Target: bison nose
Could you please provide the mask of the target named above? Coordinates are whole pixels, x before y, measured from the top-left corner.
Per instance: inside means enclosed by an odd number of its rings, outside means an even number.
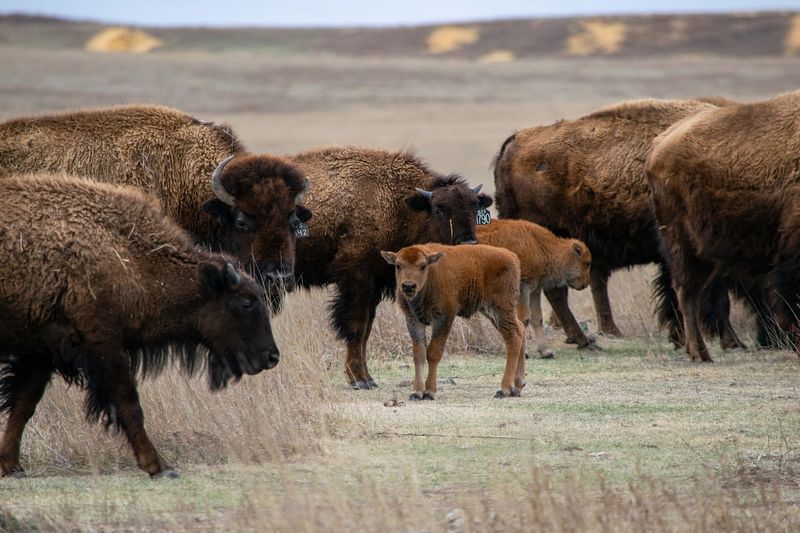
[[[474,237],[468,237],[466,238],[461,238],[456,240],[456,244],[478,244],[478,240]]]
[[[267,352],[266,351],[266,355],[264,359],[266,361],[264,368],[269,369],[273,368],[279,363],[280,357],[279,351],[275,350],[271,350]]]
[[[407,283],[405,282],[401,284],[402,290],[404,293],[409,294],[413,294],[416,288],[416,284],[414,283]]]
[[[286,263],[280,264],[282,265],[269,264],[260,269],[263,277],[270,285],[284,288],[287,292],[291,292],[295,286],[295,278],[292,270],[292,265]]]

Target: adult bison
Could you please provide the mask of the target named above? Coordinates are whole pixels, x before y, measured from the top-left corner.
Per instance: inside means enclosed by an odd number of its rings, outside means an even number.
[[[419,159],[408,153],[353,147],[335,147],[304,152],[288,158],[312,179],[306,202],[315,214],[309,225],[310,237],[298,242],[295,273],[303,286],[337,285],[337,292],[331,304],[331,318],[334,329],[347,346],[346,374],[354,388],[370,388],[377,386],[368,371],[366,348],[377,306],[384,297],[393,297],[395,282],[394,270],[381,257],[380,250],[397,250],[406,246],[433,241],[450,244],[476,243],[476,209],[491,206],[492,198],[479,192],[480,186],[471,189],[463,178],[455,175],[444,176],[432,171]]]
[[[10,413],[0,447],[1,475],[22,475],[19,459],[21,435],[54,372],[88,390],[85,404],[87,417],[121,429],[127,437],[139,467],[150,475],[176,477],[171,468],[158,453],[146,434],[134,376],[138,368],[146,376],[161,369],[175,357],[189,373],[207,366],[212,389],[221,389],[230,381],[277,365],[279,354],[271,333],[262,287],[220,256],[193,245],[188,235],[160,211],[158,204],[137,190],[71,178],[38,176],[0,180],[0,363],[7,363],[0,371],[0,410]],[[202,346],[208,358],[197,355]]]
[[[150,105],[132,105],[10,120],[0,124],[0,177],[41,172],[52,172],[89,177],[97,181],[134,186],[158,198],[165,212],[193,235],[197,241],[233,254],[244,262],[254,261],[264,279],[291,288],[293,284],[294,225],[311,217],[300,202],[305,189],[305,177],[285,159],[267,155],[249,155],[229,127],[199,120],[178,110]]]
[[[656,139],[646,164],[655,212],[678,299],[686,321],[686,349],[693,359],[712,361],[700,329],[702,307],[701,290],[721,277],[729,278],[749,296],[767,294],[770,301],[755,307],[764,322],[774,317],[780,329],[792,332],[797,340],[800,305],[797,288],[800,283],[800,229],[797,217],[800,193],[800,91],[794,91],[766,101],[704,111],[675,124]]]
[[[648,99],[621,103],[604,108],[576,120],[563,120],[551,125],[520,130],[504,142],[495,162],[496,205],[501,218],[522,218],[543,225],[557,234],[580,239],[587,244],[592,254],[591,285],[599,330],[606,335],[619,336],[621,332],[614,321],[607,290],[608,279],[612,271],[641,264],[658,263],[662,269],[655,283],[660,323],[669,327],[670,337],[676,344],[682,343],[681,321],[668,270],[663,263],[643,164],[653,139],[676,121],[703,111],[718,109],[713,103],[697,100],[666,100]],[[706,297],[713,303],[707,317],[709,328],[720,334],[722,345],[727,348],[742,346],[728,322],[728,296],[724,286],[720,284],[708,288]],[[570,339],[584,342],[583,334],[577,326],[567,327],[575,322],[566,304],[566,287],[547,292]],[[710,99],[719,104],[729,103],[723,99]],[[567,323],[560,317],[567,313]]]

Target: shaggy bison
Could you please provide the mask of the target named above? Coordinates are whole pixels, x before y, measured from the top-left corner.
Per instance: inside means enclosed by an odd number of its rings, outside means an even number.
[[[412,340],[415,371],[414,390],[410,400],[433,400],[437,389],[437,369],[456,315],[467,318],[478,312],[487,317],[502,336],[506,346],[506,364],[500,387],[495,398],[519,396],[525,384],[525,360],[524,325],[518,320],[516,307],[520,296],[520,262],[514,253],[506,249],[484,245],[457,247],[431,243],[403,248],[396,253],[381,251],[384,260],[395,267],[398,285],[397,300],[405,316],[409,333]],[[428,345],[424,328],[432,324],[432,338]],[[429,366],[427,378],[423,385],[422,372],[426,360]]]
[[[443,176],[432,171],[412,154],[354,147],[337,147],[310,151],[291,156],[290,160],[309,176],[312,183],[307,196],[307,204],[316,214],[309,224],[310,238],[299,240],[296,258],[296,273],[299,282],[305,286],[336,285],[337,291],[331,306],[332,323],[338,335],[347,345],[346,374],[354,388],[370,388],[376,386],[367,369],[366,348],[377,306],[383,298],[393,296],[395,283],[394,270],[381,259],[380,250],[396,250],[412,244],[434,241],[453,244],[476,243],[476,209],[491,206],[492,198],[479,192],[480,186],[470,189],[465,180],[455,175]]]
[[[698,100],[669,101],[649,99],[622,103],[604,108],[576,120],[563,120],[551,125],[520,130],[504,142],[495,162],[496,205],[501,218],[523,218],[542,225],[559,235],[578,238],[587,244],[592,253],[591,286],[599,330],[606,335],[622,335],[614,321],[607,290],[608,278],[613,270],[654,262],[660,264],[661,272],[655,283],[661,325],[669,327],[671,340],[678,344],[682,343],[681,318],[677,312],[677,301],[671,286],[670,274],[662,259],[644,168],[644,161],[653,139],[676,121],[703,111],[717,109],[716,105]],[[727,348],[742,346],[728,322],[728,295],[723,285],[708,288],[712,308],[707,314],[708,328],[720,334],[722,345]],[[581,340],[582,331],[562,322],[570,338]],[[566,299],[566,288],[547,292],[549,300],[553,297]],[[708,99],[721,104],[730,103],[722,99]]]
[[[480,243],[505,248],[515,253],[520,260],[521,272],[520,300],[518,306],[519,318],[525,327],[532,324],[539,354],[544,358],[553,358],[553,352],[548,348],[544,333],[541,306],[541,293],[543,289],[552,289],[566,286],[580,291],[587,287],[590,281],[591,253],[586,245],[577,239],[566,239],[558,237],[544,227],[522,220],[494,220],[490,224],[478,226],[478,238]]]
[[[146,434],[134,376],[139,369],[144,377],[162,369],[174,354],[189,373],[207,365],[211,389],[220,389],[245,374],[254,374],[278,364],[279,352],[273,340],[261,286],[222,257],[194,246],[187,234],[163,214],[156,203],[137,190],[71,178],[36,176],[0,180],[0,362],[7,363],[0,371],[0,410],[10,413],[0,447],[0,467],[3,475],[22,475],[19,457],[21,435],[54,372],[87,389],[86,416],[122,430],[128,438],[139,467],[151,476],[176,476],[157,451]],[[207,359],[199,359],[198,348],[207,350]]]
[[[756,297],[754,306],[762,321],[769,323],[772,311],[779,327],[797,335],[800,304],[797,288],[800,280],[800,228],[797,215],[800,198],[800,165],[797,160],[800,147],[800,90],[765,101],[704,111],[675,124],[656,139],[646,164],[646,169],[661,237],[686,325],[686,349],[693,359],[711,361],[700,327],[702,320],[702,290],[722,277],[732,280],[749,297]],[[761,302],[763,294],[770,294],[770,302]]]
[[[262,276],[268,281],[291,288],[293,284],[294,226],[310,217],[310,212],[300,204],[306,183],[305,177],[285,159],[266,155],[249,155],[229,127],[201,121],[178,110],[157,106],[133,105],[11,120],[0,124],[0,177],[41,172],[51,172],[90,177],[97,181],[134,186],[159,198],[165,213],[193,235],[197,241],[233,254],[245,263],[255,262]]]

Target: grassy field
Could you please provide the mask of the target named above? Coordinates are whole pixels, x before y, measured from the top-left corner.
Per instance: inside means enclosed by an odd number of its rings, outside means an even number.
[[[483,320],[457,321],[440,370],[441,386],[435,402],[412,403],[407,400],[413,371],[408,337],[398,310],[388,302],[381,305],[370,343],[370,367],[382,388],[370,391],[349,391],[342,372],[343,348],[328,329],[325,305],[331,294],[321,290],[293,294],[273,326],[283,359],[277,367],[212,396],[203,377],[188,378],[172,371],[141,385],[146,425],[157,447],[183,474],[176,481],[152,481],[137,469],[123,439],[82,421],[82,393],[54,380],[26,433],[22,460],[31,477],[0,480],[0,529],[202,529],[483,531],[510,530],[671,531],[800,531],[800,359],[794,353],[750,351],[714,353],[716,364],[698,366],[673,349],[656,327],[650,303],[651,266],[615,273],[610,284],[612,304],[626,340],[598,339],[602,352],[582,352],[561,343],[561,332],[547,330],[557,352],[554,360],[531,359],[522,398],[493,400],[504,364],[499,336]],[[413,148],[441,172],[457,171],[493,190],[489,164],[503,139],[517,128],[578,116],[600,106],[628,98],[715,95],[751,100],[800,87],[800,59],[793,57],[720,57],[709,53],[642,57],[626,43],[625,57],[526,57],[504,63],[482,63],[463,55],[358,57],[295,50],[273,55],[244,47],[225,51],[201,44],[211,37],[193,29],[188,50],[171,45],[149,55],[107,55],[81,52],[82,34],[59,35],[57,26],[38,26],[0,35],[0,119],[69,108],[152,101],[181,108],[201,118],[229,122],[250,150],[283,153],[330,144],[356,143],[393,149]],[[573,311],[591,334],[596,330],[589,293],[570,293]],[[742,338],[752,346],[753,321],[737,306],[732,322]],[[487,29],[479,42],[488,50],[495,48]]]

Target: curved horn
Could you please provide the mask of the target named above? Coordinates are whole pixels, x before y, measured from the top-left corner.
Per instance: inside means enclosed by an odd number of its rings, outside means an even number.
[[[239,274],[231,263],[226,263],[225,271],[231,288],[237,288],[241,282],[241,279]]]
[[[235,156],[231,155],[219,163],[219,164],[212,174],[211,179],[211,186],[212,190],[218,199],[224,203],[232,207],[235,207],[236,201],[232,195],[226,191],[221,181],[221,175],[225,167]]]
[[[430,200],[432,197],[433,192],[425,190],[419,188],[415,188],[416,192],[417,192],[423,196]]]
[[[477,194],[479,193],[482,187],[482,184],[479,184],[479,185],[473,188],[472,189],[473,192]]]

